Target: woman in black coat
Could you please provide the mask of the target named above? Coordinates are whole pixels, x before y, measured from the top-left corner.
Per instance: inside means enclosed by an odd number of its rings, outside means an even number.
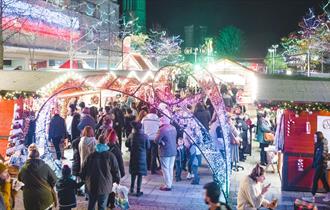
[[[127,141],[126,142],[126,146],[129,148],[130,152],[130,156],[129,171],[131,175],[131,180],[130,193],[134,193],[134,188],[136,177],[137,179],[137,191],[136,196],[140,196],[144,194],[141,192],[142,176],[146,176],[147,174],[147,149],[149,149],[150,145],[147,135],[144,134],[142,128],[142,124],[139,122],[134,121],[130,124],[132,124],[132,128],[134,129],[133,133],[129,136]]]
[[[80,142],[80,137],[79,137],[75,139],[73,139],[72,144],[73,154],[72,171],[72,175],[77,176],[79,176],[80,170],[81,169],[80,162],[80,156],[78,146]]]
[[[194,115],[200,122],[205,128],[207,130],[209,130],[209,123],[211,119],[211,116],[209,111],[205,109],[204,105],[200,102],[196,104],[194,112]]]

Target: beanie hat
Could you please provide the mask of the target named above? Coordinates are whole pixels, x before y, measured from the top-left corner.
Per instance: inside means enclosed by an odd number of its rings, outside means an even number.
[[[7,168],[8,167],[4,164],[0,162],[0,174],[6,170]]]
[[[71,175],[71,170],[69,166],[68,165],[64,165],[62,169],[62,175],[63,177],[67,177]]]

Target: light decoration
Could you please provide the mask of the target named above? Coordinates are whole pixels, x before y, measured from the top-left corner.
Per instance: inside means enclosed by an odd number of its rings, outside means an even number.
[[[164,66],[174,64],[176,64],[181,62],[185,59],[181,53],[181,48],[180,46],[183,42],[180,36],[173,36],[171,37],[166,34],[166,31],[157,31],[151,30],[147,35],[141,34],[132,36],[132,46],[135,51],[140,53],[156,63],[160,66]]]
[[[164,114],[175,111],[173,116],[167,116],[173,121],[175,120],[191,141],[198,147],[205,158],[213,174],[213,178],[218,184],[227,200],[229,196],[229,188],[231,171],[229,143],[229,126],[226,119],[226,113],[221,95],[217,85],[214,81],[212,74],[205,70],[203,77],[195,77],[192,65],[186,64],[178,66],[172,66],[156,73],[155,78],[152,84],[142,84],[142,87],[132,92],[128,85],[123,87],[119,87],[113,83],[107,88],[139,99],[149,104],[153,107],[158,107],[158,104],[166,102],[168,111],[160,111]],[[205,98],[205,93],[211,101],[213,105],[224,134],[224,138],[225,152],[223,153],[218,151],[209,135],[208,131],[193,115],[187,108],[187,104],[192,105]],[[174,72],[177,74],[183,73],[195,80],[200,87],[203,93],[187,95],[184,99],[177,99],[176,95],[169,89],[173,82],[170,76]],[[38,143],[41,147],[47,139],[47,128],[50,118],[50,111],[54,104],[56,95],[54,95],[46,102],[40,110],[37,122]],[[79,76],[72,74],[55,82],[56,84],[51,85],[47,88],[51,89],[62,83],[66,80],[75,76],[79,81],[84,80]],[[47,160],[53,160],[46,149],[43,157]],[[56,162],[52,161],[53,167],[56,171],[59,168]],[[131,73],[130,78],[138,79],[136,73]],[[105,83],[106,79],[103,80],[97,86]],[[129,77],[124,77],[124,81],[129,81]],[[85,85],[93,85],[91,84],[85,83]],[[153,76],[149,73],[148,77]]]
[[[20,98],[28,98],[33,97],[31,98],[36,98],[40,97],[40,95],[33,93],[35,92],[23,91],[0,91],[0,100],[10,100],[15,99],[13,100]]]
[[[86,83],[85,85],[95,89],[96,87],[97,89],[97,84],[86,81],[85,82],[85,78],[79,74],[72,71],[70,71],[60,76],[45,86],[37,90],[37,94],[44,96],[50,95],[52,93],[61,85],[70,80],[70,79],[74,81],[78,81]]]
[[[9,29],[15,31],[31,32],[39,34],[46,36],[56,37],[62,39],[69,40],[71,36],[74,39],[78,39],[80,35],[79,28],[79,19],[74,16],[70,16],[65,14],[61,11],[55,11],[48,8],[42,7],[34,4],[34,5],[21,1],[4,0],[4,12],[3,25],[5,28],[8,24]]]
[[[22,17],[32,19],[41,19],[43,22],[56,25],[59,26],[68,28],[79,29],[79,21],[77,17],[69,16],[59,12],[54,11],[50,9],[36,5],[32,5],[28,3],[21,1],[4,0],[4,4],[6,4],[6,7],[4,9],[4,14],[10,16],[14,16],[14,17],[19,13]],[[40,14],[44,14],[41,17]],[[73,22],[74,24],[70,23]]]

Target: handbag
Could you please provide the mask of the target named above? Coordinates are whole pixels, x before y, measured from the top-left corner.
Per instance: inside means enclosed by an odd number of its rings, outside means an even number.
[[[56,209],[57,205],[57,196],[55,191],[54,188],[53,188],[50,186],[49,185],[45,180],[38,177],[34,175],[29,171],[28,171],[31,176],[42,186],[46,188],[49,192],[50,191],[54,202],[54,206]]]
[[[264,135],[264,140],[267,142],[273,142],[275,138],[275,135],[273,133],[269,132],[265,132]]]

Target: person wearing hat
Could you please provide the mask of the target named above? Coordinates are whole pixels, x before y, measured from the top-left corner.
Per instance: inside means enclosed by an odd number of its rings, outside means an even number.
[[[12,208],[13,203],[12,192],[12,188],[10,175],[9,175],[7,166],[0,162],[0,193],[3,200],[3,204],[4,204],[6,210],[11,210]]]
[[[76,207],[76,202],[75,191],[81,187],[84,183],[83,182],[77,183],[72,179],[70,167],[68,165],[64,165],[62,169],[62,177],[57,181],[56,186],[57,193],[59,201],[59,209],[62,210],[71,210],[71,209]]]
[[[130,152],[129,173],[130,171],[131,176],[131,180],[130,191],[131,195],[134,191],[135,181],[137,178],[137,190],[135,195],[138,196],[144,195],[143,194],[142,190],[141,192],[142,176],[147,176],[147,151],[150,147],[150,143],[146,134],[144,134],[141,123],[134,120],[131,124],[133,129],[133,133],[128,137],[128,139],[125,144],[129,148]]]
[[[83,108],[82,112],[82,116],[78,125],[79,126],[77,126],[80,131],[84,131],[82,130],[87,126],[89,126],[93,128],[94,130],[96,126],[96,124],[95,120],[90,114],[90,108],[86,107],[84,108]]]
[[[35,144],[31,144],[28,149],[28,159],[23,166],[20,171],[18,175],[18,180],[24,183],[23,193],[24,209],[27,210],[43,210],[51,208],[57,205],[57,201],[56,194],[53,188],[55,185],[57,177],[54,172],[44,161],[39,158],[39,152],[37,147]]]
[[[155,139],[155,143],[159,145],[159,153],[161,165],[162,172],[165,184],[165,185],[161,186],[159,190],[166,191],[170,191],[172,187],[173,177],[173,170],[177,151],[176,150],[176,143],[177,133],[176,128],[172,125],[170,124],[170,120],[168,117],[164,116],[160,119],[160,127]]]

